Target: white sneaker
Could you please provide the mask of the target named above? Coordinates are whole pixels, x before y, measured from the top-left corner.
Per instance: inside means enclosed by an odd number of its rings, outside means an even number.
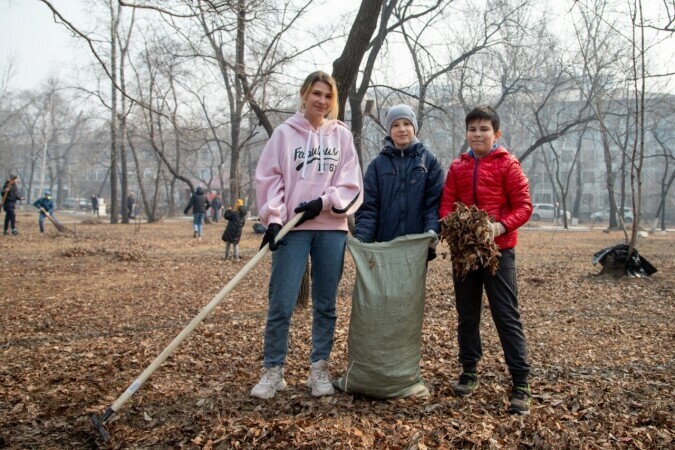
[[[312,363],[310,367],[310,375],[307,381],[307,386],[312,389],[312,395],[316,397],[325,396],[334,394],[334,389],[332,383],[331,376],[328,369],[328,363],[324,360],[319,360],[319,361]]]
[[[251,389],[250,396],[262,399],[270,399],[274,397],[277,391],[285,390],[287,386],[283,376],[283,366],[274,366],[276,367],[265,368],[263,369],[262,376],[258,384]]]

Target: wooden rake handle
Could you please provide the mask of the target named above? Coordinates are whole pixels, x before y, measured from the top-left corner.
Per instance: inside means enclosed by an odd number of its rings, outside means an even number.
[[[265,255],[269,250],[269,243],[262,248],[200,312],[173,340],[155,359],[113,404],[110,408],[114,412],[118,411],[122,406],[144,383],[175,349],[203,320],[250,271]],[[286,225],[282,227],[275,240],[281,240],[292,228],[296,226],[304,214],[303,212],[293,217]],[[108,414],[106,419],[113,414]]]

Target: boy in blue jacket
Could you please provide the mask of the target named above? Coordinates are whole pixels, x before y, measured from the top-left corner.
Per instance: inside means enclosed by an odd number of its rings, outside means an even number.
[[[416,137],[418,126],[414,110],[407,105],[399,104],[389,109],[386,114],[387,135],[383,140],[384,147],[378,156],[369,164],[364,177],[364,201],[355,214],[354,238],[364,243],[387,242],[406,235],[429,233],[434,237],[429,242],[427,262],[437,257],[435,250],[440,230],[439,209],[445,174],[435,155],[426,148]],[[397,370],[377,365],[363,369],[364,378],[374,377],[381,384],[387,385],[390,380],[393,385],[401,382]],[[414,332],[407,331],[420,347],[405,349],[411,355],[403,366],[408,365],[405,370],[411,370],[416,354],[421,356],[421,332],[423,317],[410,317],[412,323],[419,323],[418,339]],[[429,396],[429,390],[422,381],[420,375],[410,372],[411,390],[402,395]],[[366,352],[380,353],[382,360],[394,360],[394,356],[386,346],[362,344]],[[363,317],[353,318],[357,322],[362,321],[366,328],[380,325]],[[404,331],[391,328],[392,335]],[[375,304],[379,300],[369,299]],[[346,375],[344,385],[347,386]]]
[[[54,218],[54,204],[49,190],[45,190],[44,195],[33,203],[33,205],[40,210],[39,215],[39,223],[40,233],[44,235],[44,221],[46,216],[45,212]]]
[[[431,241],[428,260],[436,258],[435,249],[440,229],[439,218],[439,208],[444,182],[444,172],[435,155],[424,146],[416,137],[417,129],[416,113],[409,105],[399,104],[390,108],[386,115],[388,136],[383,140],[384,148],[376,158],[369,164],[364,179],[364,201],[355,216],[354,237],[363,243],[384,242],[409,234],[431,233],[436,239]]]

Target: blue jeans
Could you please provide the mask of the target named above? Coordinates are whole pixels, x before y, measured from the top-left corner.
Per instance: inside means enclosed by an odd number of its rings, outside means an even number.
[[[44,214],[40,213],[39,216],[39,228],[41,233],[45,232],[44,231],[44,221],[46,216]]]
[[[312,346],[310,362],[328,359],[332,350],[336,319],[336,295],[343,268],[346,239],[346,231],[291,231],[285,236],[286,243],[272,254],[272,266],[269,287],[269,305],[264,338],[264,367],[284,365],[288,349],[289,327],[299,292],[308,257],[311,256],[311,289],[313,314],[312,329]]]
[[[202,237],[202,230],[205,213],[201,212],[203,213],[194,213],[193,216],[193,225],[194,231],[198,231],[198,236]]]

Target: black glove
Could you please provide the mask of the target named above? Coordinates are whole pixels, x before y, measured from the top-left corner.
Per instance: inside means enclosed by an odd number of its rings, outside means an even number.
[[[360,234],[354,234],[353,237],[357,240],[362,243],[372,243],[372,240],[371,240]]]
[[[321,198],[308,202],[304,202],[300,204],[301,205],[294,210],[296,214],[304,211],[304,215],[296,226],[302,225],[305,221],[313,219],[318,216],[321,212],[323,208],[323,203]]]
[[[280,245],[286,245],[286,241],[282,240],[276,243],[276,238],[278,234],[282,227],[281,225],[275,223],[271,223],[268,227],[265,232],[260,248],[261,249],[265,247],[265,245],[269,243],[270,251],[276,251]]]

